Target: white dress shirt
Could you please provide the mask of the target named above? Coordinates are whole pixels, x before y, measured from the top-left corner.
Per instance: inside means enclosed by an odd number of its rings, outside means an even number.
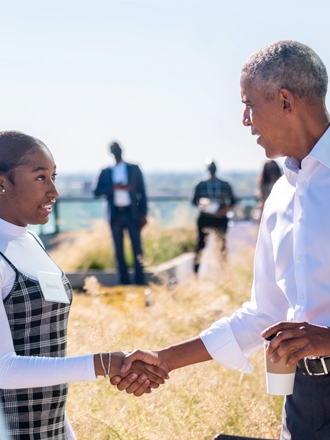
[[[314,147],[310,154],[302,160],[300,170],[298,160],[287,157],[284,167],[285,174],[278,180],[265,204],[256,249],[254,275],[251,300],[246,303],[229,318],[223,318],[201,333],[201,338],[209,353],[216,361],[231,368],[250,373],[253,369],[247,358],[251,354],[262,347],[261,331],[279,321],[307,321],[316,325],[330,326],[330,130],[329,128]]]
[[[121,183],[124,185],[128,185],[128,177],[127,164],[123,161],[118,162],[112,169],[112,179],[114,184]],[[115,189],[114,192],[114,205],[118,207],[126,207],[131,205],[131,200],[130,196],[129,191],[121,189]]]

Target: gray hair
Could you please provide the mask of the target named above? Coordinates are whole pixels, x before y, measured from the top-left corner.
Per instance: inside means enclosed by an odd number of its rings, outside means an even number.
[[[326,69],[321,59],[310,47],[295,41],[280,41],[263,48],[254,53],[248,58],[243,67],[242,73],[246,73],[249,81],[259,90],[263,92],[265,99],[271,101],[281,89],[286,89],[295,94],[309,103],[319,99],[325,100],[328,82],[328,77]]]

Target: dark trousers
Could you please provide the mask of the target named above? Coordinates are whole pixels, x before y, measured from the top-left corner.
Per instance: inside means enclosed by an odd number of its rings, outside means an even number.
[[[286,398],[284,402],[282,418],[282,430],[280,440],[330,440],[330,375],[320,376],[310,376],[303,370],[297,367],[294,389],[294,393]]]
[[[127,269],[124,252],[124,229],[128,230],[131,241],[134,256],[135,276],[135,284],[141,285],[145,284],[143,269],[143,253],[141,243],[140,226],[137,221],[132,218],[130,207],[121,210],[117,209],[115,214],[110,222],[115,249],[117,263],[120,279],[120,284],[130,284],[130,280]]]
[[[227,230],[228,222],[228,218],[218,218],[204,215],[200,215],[197,222],[198,230],[198,241],[195,250],[195,260],[194,269],[197,274],[200,263],[202,252],[205,246],[208,234],[210,230],[214,230],[216,232],[217,238],[219,241],[221,255],[225,256],[226,250],[226,244],[225,235]]]

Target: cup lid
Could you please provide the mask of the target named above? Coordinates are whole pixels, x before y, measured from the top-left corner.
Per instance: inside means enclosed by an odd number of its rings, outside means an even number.
[[[275,338],[277,334],[275,333],[270,336],[264,339],[267,341],[270,341],[274,339]]]

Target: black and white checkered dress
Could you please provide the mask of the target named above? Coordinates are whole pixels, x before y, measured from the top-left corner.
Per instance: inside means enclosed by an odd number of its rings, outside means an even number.
[[[72,299],[72,290],[68,279],[63,275],[63,283],[70,301],[70,304],[57,303],[44,300],[39,283],[19,272],[16,268],[1,252],[0,254],[16,272],[16,278],[10,294],[3,300],[11,331],[15,351],[18,356],[66,357],[68,316]],[[23,389],[0,389],[0,393],[8,429],[8,433],[13,440],[41,440],[45,439],[60,440],[66,440],[65,425],[65,406],[68,390],[67,383],[54,386]]]

